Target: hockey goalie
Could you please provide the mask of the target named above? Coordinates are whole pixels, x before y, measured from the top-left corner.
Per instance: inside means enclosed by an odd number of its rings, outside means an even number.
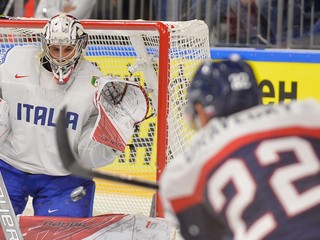
[[[130,139],[136,125],[143,121],[148,111],[148,98],[138,84],[110,77],[104,77],[97,67],[84,57],[88,42],[88,36],[80,21],[69,15],[61,14],[50,19],[39,34],[41,41],[41,45],[18,44],[3,52],[0,57],[0,97],[4,100],[0,100],[0,170],[8,196],[14,212],[10,217],[23,214],[30,196],[32,200],[33,217],[22,216],[19,222],[24,239],[55,239],[60,233],[63,239],[149,239],[145,238],[131,237],[140,234],[135,230],[140,229],[146,234],[152,233],[154,229],[167,233],[169,231],[162,231],[167,224],[156,224],[157,220],[133,215],[121,215],[117,214],[105,217],[93,217],[93,206],[95,191],[95,183],[91,177],[80,177],[63,168],[56,139],[56,121],[62,109],[67,109],[62,127],[67,131],[72,149],[79,157],[84,165],[89,168],[96,168],[111,164],[124,149]],[[81,199],[75,200],[69,196],[74,189],[85,189]],[[1,199],[0,204],[0,220],[6,219],[8,215]],[[5,232],[11,231],[11,224],[2,221]],[[98,225],[102,228],[91,228]],[[0,232],[0,240],[4,238]],[[5,194],[0,190],[0,196]],[[36,221],[40,219],[40,226]],[[63,235],[69,231],[70,235]]]

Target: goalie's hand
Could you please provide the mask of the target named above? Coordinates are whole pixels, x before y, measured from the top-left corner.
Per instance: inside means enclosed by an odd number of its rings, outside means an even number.
[[[96,141],[111,147],[117,150],[124,151],[125,147],[129,141],[134,131],[134,126],[144,120],[147,114],[149,106],[149,101],[146,92],[137,83],[122,80],[118,78],[110,77],[103,77],[98,80],[98,90],[95,103],[99,111],[99,115],[92,134],[92,138]]]
[[[9,134],[11,127],[10,128],[9,111],[9,106],[7,103],[7,102],[0,98],[0,143],[4,142]]]

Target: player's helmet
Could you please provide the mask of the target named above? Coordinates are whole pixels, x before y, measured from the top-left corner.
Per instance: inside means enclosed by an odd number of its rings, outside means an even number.
[[[197,102],[204,106],[205,111],[212,117],[228,116],[229,115],[248,108],[252,107],[261,103],[261,91],[257,84],[257,82],[252,69],[248,64],[240,60],[236,61],[228,60],[217,62],[210,61],[208,60],[201,64],[195,74],[187,93],[188,104],[186,108],[187,114],[194,121],[197,115],[194,106]]]
[[[45,26],[41,35],[42,42],[42,46],[45,57],[50,63],[55,80],[60,84],[64,84],[67,83],[74,69],[78,66],[80,58],[85,54],[85,48],[86,50],[88,36],[85,32],[80,22],[74,17],[69,15],[62,14],[52,17]],[[73,51],[67,56],[62,56],[62,49],[69,46],[69,47],[73,47]],[[52,48],[53,46],[56,50],[59,49],[58,54],[52,54]]]

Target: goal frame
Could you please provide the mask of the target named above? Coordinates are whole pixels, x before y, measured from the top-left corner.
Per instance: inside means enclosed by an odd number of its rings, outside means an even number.
[[[155,21],[120,20],[79,20],[85,29],[97,30],[97,28],[103,30],[136,30],[141,31],[142,29],[146,31],[150,30],[159,32],[159,68],[160,70],[158,76],[158,92],[168,92],[168,85],[170,77],[169,68],[170,60],[169,56],[170,38],[170,34],[167,27],[163,22]],[[169,98],[167,94],[158,94],[158,106],[157,113],[158,117],[157,122],[158,127],[157,132],[157,136],[165,136],[168,130],[167,123],[167,110]],[[9,28],[43,28],[48,20],[40,19],[0,19],[0,27]],[[156,143],[157,147],[157,164],[156,179],[159,180],[162,172],[166,164],[167,159],[166,154],[166,148],[168,141],[167,137]],[[163,217],[163,209],[160,202],[159,194],[157,192],[156,201],[156,216]]]

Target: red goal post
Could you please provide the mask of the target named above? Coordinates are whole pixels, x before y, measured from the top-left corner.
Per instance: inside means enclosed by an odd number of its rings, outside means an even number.
[[[185,95],[193,73],[199,63],[205,59],[210,59],[209,37],[207,25],[203,21],[197,20],[182,22],[162,22],[137,20],[133,21],[103,20],[82,20],[81,22],[89,35],[89,40],[86,58],[97,65],[104,74],[111,74],[122,77],[124,79],[138,82],[147,89],[151,104],[149,112],[150,118],[145,121],[137,128],[131,141],[125,152],[112,164],[99,170],[155,181],[159,180],[162,171],[167,163],[185,150],[187,144],[193,133],[185,121],[183,109],[186,102]],[[94,215],[109,213],[128,213],[148,215],[153,205],[155,193],[154,191],[105,181],[96,180],[97,188],[94,209]],[[15,45],[24,45],[28,44],[41,46],[40,33],[47,20],[42,19],[23,18],[19,19],[0,19],[0,56]],[[156,216],[163,216],[160,204],[156,204]],[[159,203],[158,195],[155,202]]]

